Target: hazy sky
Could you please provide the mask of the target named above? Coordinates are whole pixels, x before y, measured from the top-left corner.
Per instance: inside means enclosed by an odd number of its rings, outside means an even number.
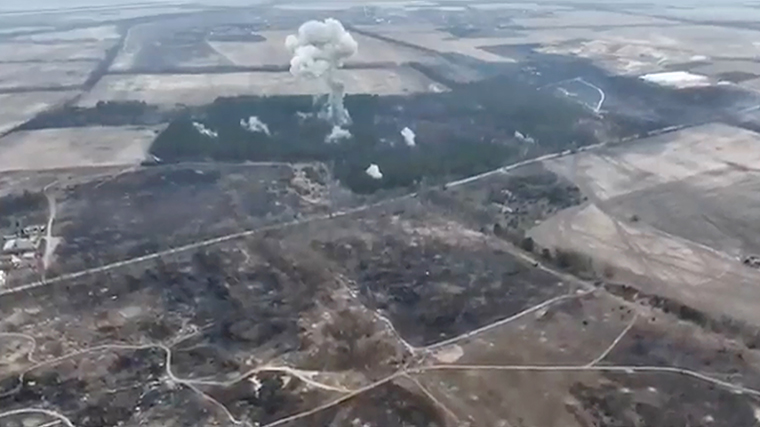
[[[0,10],[22,10],[56,8],[70,8],[86,6],[109,5],[144,3],[197,3],[214,4],[218,1],[209,0],[94,0],[0,0]],[[650,3],[674,5],[697,5],[724,6],[746,4],[747,0],[644,0],[643,3]],[[595,1],[606,4],[623,3],[631,3],[631,0],[552,0],[553,3],[561,2],[574,3],[580,2],[587,3]],[[542,0],[468,0],[474,2],[481,3],[494,1],[532,3],[542,3]],[[262,0],[236,0],[234,3],[243,4],[249,3],[253,4],[262,2]],[[321,0],[282,0],[283,3],[312,2],[317,2]],[[228,0],[223,0],[225,4],[233,3]],[[323,0],[332,2],[341,0]],[[428,0],[435,3],[435,0]]]
[[[35,9],[58,8],[70,8],[86,6],[107,5],[115,5],[127,3],[178,3],[178,0],[132,0],[128,1],[122,0],[0,0],[0,10],[24,10]]]

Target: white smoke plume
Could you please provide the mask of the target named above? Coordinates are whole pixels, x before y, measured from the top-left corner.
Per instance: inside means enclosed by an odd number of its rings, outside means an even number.
[[[353,137],[349,130],[344,129],[339,126],[335,125],[332,129],[331,133],[326,136],[325,141],[327,143],[335,143],[343,139],[347,139]]]
[[[531,144],[535,143],[535,141],[532,137],[528,136],[525,135],[518,131],[515,131],[514,135],[516,139],[521,140],[519,141],[526,142]]]
[[[296,114],[297,117],[300,123],[314,116],[314,114],[313,113],[309,113],[297,111]]]
[[[218,133],[208,128],[203,124],[198,122],[192,122],[193,126],[200,134],[214,139],[218,138]]]
[[[374,179],[378,180],[383,178],[383,175],[379,168],[379,166],[375,164],[371,164],[365,171],[367,175]]]
[[[358,45],[354,38],[347,32],[341,22],[335,19],[330,18],[323,21],[309,21],[301,25],[296,35],[289,35],[285,42],[286,47],[293,55],[290,64],[290,71],[294,76],[318,79],[324,81],[329,89],[328,101],[325,113],[326,118],[339,127],[350,123],[350,116],[343,103],[345,92],[343,83],[337,79],[336,70],[342,66],[345,60],[356,54],[358,50]]]
[[[262,121],[256,116],[251,116],[247,119],[241,119],[240,124],[241,127],[246,130],[253,133],[263,133],[267,135],[267,136],[271,136],[271,134],[267,124]]]
[[[407,146],[412,147],[416,146],[416,135],[410,128],[406,127],[400,132],[403,137]]]

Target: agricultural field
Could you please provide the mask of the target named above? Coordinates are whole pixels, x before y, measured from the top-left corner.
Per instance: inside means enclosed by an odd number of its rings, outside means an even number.
[[[663,26],[676,25],[676,22],[655,18],[603,11],[576,11],[557,11],[546,17],[530,17],[524,18],[520,17],[513,19],[514,23],[525,28],[530,28],[587,27],[617,27],[651,25]]]
[[[128,30],[123,45],[115,59],[110,65],[109,70],[113,72],[152,71],[176,70],[185,68],[190,69],[201,67],[215,67],[233,64],[210,47],[207,40],[208,31],[203,25],[211,25],[196,19],[176,23],[170,20],[160,25],[149,23],[134,26]],[[197,30],[192,26],[197,25]]]
[[[81,100],[80,105],[93,106],[99,101],[128,101],[137,100],[159,105],[200,105],[210,103],[220,97],[230,97],[244,95],[312,95],[325,92],[319,81],[299,79],[286,72],[238,72],[240,73],[170,75],[166,74],[144,75],[110,75],[103,78],[90,93]],[[425,92],[430,91],[434,82],[413,69],[401,67],[393,69],[340,70],[339,74],[345,83],[346,93],[353,94],[363,93],[384,95]]]
[[[624,145],[593,154],[585,153],[546,162],[547,167],[573,181],[589,199],[589,203],[563,212],[543,222],[529,233],[541,246],[565,248],[587,254],[600,270],[605,269],[620,279],[628,276],[645,292],[670,297],[717,316],[729,316],[751,324],[760,322],[753,307],[760,302],[760,294],[755,290],[760,271],[742,264],[744,257],[760,252],[754,222],[760,208],[760,200],[757,196],[760,183],[753,172],[760,163],[756,150],[760,144],[760,134],[719,124],[710,124],[650,138],[633,145]]]
[[[44,32],[36,34],[14,37],[15,41],[57,43],[61,42],[82,41],[102,41],[119,39],[120,35],[116,26],[107,25],[107,26],[86,27],[65,31],[58,31]]]
[[[499,63],[504,62],[514,62],[510,59],[491,53],[483,49],[483,47],[503,44],[509,42],[504,38],[459,38],[453,37],[450,33],[438,30],[430,26],[384,26],[363,26],[358,28],[364,31],[389,39],[409,44],[440,53],[456,53],[471,57],[482,61]]]
[[[75,97],[78,93],[73,91],[35,92],[31,92],[0,94],[0,134],[4,133],[26,122],[45,110],[52,108]]]
[[[111,42],[97,42],[89,41],[58,43],[51,44],[27,42],[17,42],[10,41],[6,42],[0,42],[0,62],[45,62],[88,61],[86,60],[96,61],[102,59],[105,55],[106,50],[111,46]]]
[[[211,47],[238,66],[248,66],[252,67],[263,66],[288,66],[292,55],[285,48],[285,38],[296,31],[281,30],[283,31],[267,31],[258,33],[267,40],[258,42],[226,42],[222,41],[210,42]],[[352,34],[359,46],[358,53],[346,61],[346,65],[365,64],[379,64],[398,65],[414,61],[419,62],[425,58],[425,54],[408,47],[394,45],[390,43],[360,34]]]
[[[160,128],[125,127],[98,127],[94,128],[71,128],[16,132],[0,140],[0,171],[19,170],[36,170],[83,167],[127,165],[137,165],[144,160],[148,149]]]
[[[674,19],[700,21],[709,21],[723,23],[734,23],[755,22],[760,19],[760,13],[754,8],[728,3],[702,4],[697,7],[680,7],[674,6],[656,7],[653,12],[660,16]]]
[[[53,62],[41,63],[37,62],[21,63],[0,64],[0,91],[5,90],[22,88],[43,89],[82,86],[98,63],[91,61],[70,61],[68,62]]]
[[[505,11],[514,11],[518,13],[530,12],[553,11],[553,12],[572,9],[572,6],[565,6],[557,4],[550,4],[552,5],[529,2],[476,2],[467,4],[469,7],[481,11],[494,11],[498,12]]]

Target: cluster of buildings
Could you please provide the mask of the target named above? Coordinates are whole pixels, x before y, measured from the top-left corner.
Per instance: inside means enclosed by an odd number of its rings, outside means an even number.
[[[34,225],[25,227],[17,226],[13,234],[2,237],[2,250],[0,250],[0,287],[4,286],[7,280],[8,272],[12,270],[35,265],[38,263],[40,253],[39,249],[43,240],[46,229],[46,225]]]

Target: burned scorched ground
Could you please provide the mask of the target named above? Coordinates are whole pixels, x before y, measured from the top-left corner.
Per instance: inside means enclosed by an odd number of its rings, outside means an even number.
[[[750,387],[759,385],[755,351],[665,312],[647,300],[619,298],[548,265],[542,265],[503,237],[470,227],[460,205],[430,195],[408,198],[350,215],[304,222],[241,238],[2,296],[1,407],[19,411],[18,420],[26,420],[23,409],[41,408],[71,420],[74,425],[161,425],[174,407],[173,425],[227,425],[348,426],[356,423],[392,426],[526,425],[587,426],[617,420],[618,425],[688,425],[686,420],[712,419],[711,426],[753,425],[756,393]]]
[[[129,169],[88,180],[53,182],[53,186],[44,194],[40,191],[10,195],[0,200],[9,207],[3,230],[10,235],[16,222],[25,226],[46,223],[50,212],[46,197],[53,198],[57,207],[52,223],[52,234],[62,239],[48,273],[48,278],[58,274],[120,261],[243,230],[297,220],[305,215],[326,214],[335,206],[351,205],[355,199],[333,183],[324,165],[316,164],[291,165],[287,164],[248,165],[222,167],[199,164],[133,170]]]

